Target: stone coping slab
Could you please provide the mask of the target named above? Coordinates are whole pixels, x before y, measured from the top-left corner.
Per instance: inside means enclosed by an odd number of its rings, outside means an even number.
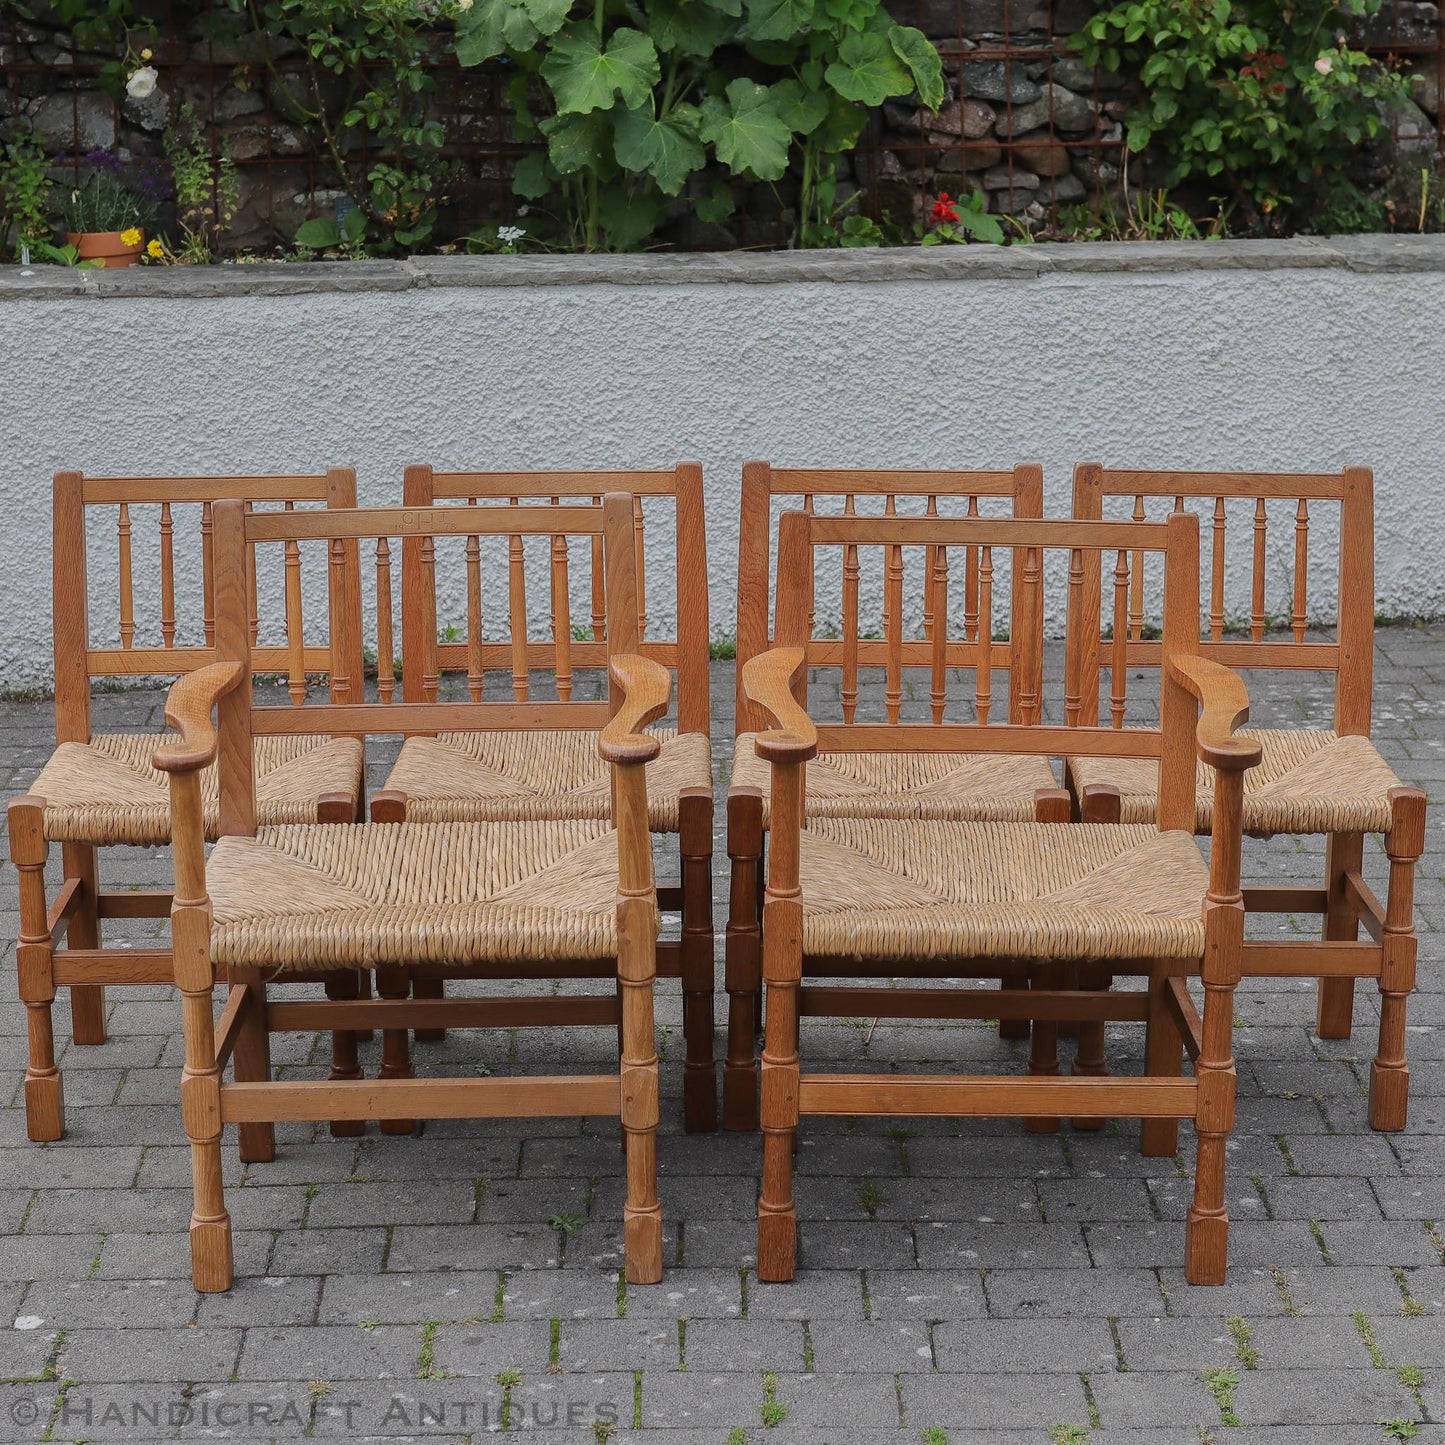
[[[183,298],[534,285],[656,285],[893,282],[928,280],[1035,280],[1055,275],[1323,269],[1369,274],[1445,270],[1445,235],[1380,235],[1162,242],[1044,243],[1006,247],[986,245],[849,249],[833,251],[743,252],[610,255],[422,256],[404,259],[298,263],[250,263],[200,267],[141,267],[96,271],[41,265],[0,267],[0,301],[87,298]]]

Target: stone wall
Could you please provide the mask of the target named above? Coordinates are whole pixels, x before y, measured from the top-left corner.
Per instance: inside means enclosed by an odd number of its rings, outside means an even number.
[[[923,216],[936,193],[986,192],[993,210],[1014,215],[1033,231],[1050,227],[1064,206],[1107,203],[1122,213],[1123,120],[1133,96],[1120,77],[1092,71],[1062,50],[1094,8],[1087,0],[890,0],[898,19],[919,25],[944,52],[948,96],[936,115],[892,103],[875,116],[857,152],[847,161],[842,193],[861,188],[869,209],[905,225]],[[326,214],[344,194],[336,172],[263,63],[260,43],[251,35],[223,44],[207,39],[201,0],[175,0],[155,47],[162,83],[152,98],[116,107],[100,86],[96,71],[114,56],[77,50],[69,31],[36,5],[37,19],[0,28],[0,115],[24,114],[62,156],[116,146],[128,158],[159,157],[162,133],[182,101],[190,102],[239,164],[242,186],[241,212],[229,242],[234,248],[262,250],[290,242],[299,223],[318,210]],[[492,72],[439,65],[435,108],[463,171],[436,233],[444,239],[511,215],[507,121]],[[1361,154],[1363,180],[1381,180],[1397,155],[1433,155],[1439,99],[1436,5],[1393,0],[1371,22],[1365,39],[1379,49],[1413,57],[1415,100],[1394,123],[1393,138]],[[661,239],[684,248],[776,244],[786,240],[790,186],[757,186],[728,227],[701,227],[683,203]],[[296,47],[279,44],[269,57],[284,78],[300,63]],[[1133,159],[1131,181],[1148,179],[1144,160]],[[359,136],[346,141],[360,162]]]
[[[1082,459],[1119,467],[1326,470],[1364,463],[1377,473],[1377,609],[1390,615],[1445,614],[1445,474],[1440,446],[1445,435],[1445,236],[955,248],[671,256],[515,256],[88,272],[0,267],[1,509],[8,522],[0,606],[0,678],[8,690],[50,681],[50,475],[62,467],[106,475],[308,472],[352,464],[364,505],[397,504],[405,465],[426,460],[441,468],[621,468],[699,459],[704,466],[713,628],[733,631],[741,463],[753,456],[792,466],[1005,467],[1027,459],[1044,464],[1047,512],[1068,515],[1071,466]],[[1329,619],[1339,541],[1336,512],[1312,507],[1310,615]],[[1283,514],[1270,531],[1266,605],[1287,614],[1294,561],[1292,519]],[[155,518],[136,518],[137,600],[156,612]],[[648,567],[648,612],[661,636],[674,601],[666,552],[653,552]],[[179,612],[194,632],[198,567],[195,543],[177,544]],[[1248,527],[1228,569],[1228,611],[1247,615],[1251,588]],[[95,562],[96,641],[115,632],[115,583]],[[820,585],[819,619],[837,617],[828,598],[837,578]],[[443,619],[465,618],[464,600],[443,598]],[[310,595],[307,616],[325,617],[321,596]],[[544,579],[530,593],[545,609]]]

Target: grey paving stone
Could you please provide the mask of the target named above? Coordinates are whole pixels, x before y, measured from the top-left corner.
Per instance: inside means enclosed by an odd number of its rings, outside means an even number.
[[[921,1427],[939,1422],[966,1422],[972,1429],[1007,1430],[1033,1429],[1036,1439],[1053,1423],[1089,1422],[1087,1403],[1078,1374],[1035,1373],[907,1375],[902,1380],[903,1414],[908,1425]]]
[[[1321,1223],[1321,1232],[1331,1260],[1338,1265],[1362,1265],[1382,1262],[1394,1265],[1423,1265],[1440,1263],[1440,1251],[1422,1225],[1411,1221],[1380,1221],[1376,1222],[1330,1221]]]
[[[68,1330],[108,1328],[142,1329],[189,1326],[195,1316],[198,1297],[176,1287],[171,1280],[96,1280],[36,1283],[26,1292],[23,1313],[41,1317],[47,1325]]]
[[[1371,1325],[1377,1344],[1388,1362],[1394,1366],[1413,1364],[1429,1367],[1445,1367],[1445,1324],[1437,1317],[1401,1317],[1397,1315],[1371,1316]]]
[[[1317,1369],[1325,1361],[1334,1369],[1372,1368],[1369,1352],[1352,1318],[1322,1316],[1318,1317],[1275,1317],[1248,1322],[1253,1346],[1258,1352],[1261,1369]]]
[[[939,1370],[948,1372],[981,1374],[1055,1372],[1087,1373],[1116,1367],[1115,1348],[1108,1323],[1103,1320],[993,1320],[951,1321],[934,1326],[933,1339]]]
[[[86,1382],[116,1382],[179,1381],[230,1377],[241,1351],[242,1335],[238,1329],[80,1329],[69,1332],[60,1362],[65,1375]]]
[[[924,1269],[949,1268],[1015,1269],[1047,1266],[1087,1268],[1090,1262],[1078,1224],[1000,1224],[982,1225],[964,1222],[934,1223],[917,1229],[918,1262]]]
[[[1382,1216],[1381,1205],[1371,1184],[1375,1182],[1381,1187],[1404,1184],[1400,1179],[1373,1181],[1368,1177],[1293,1178],[1287,1177],[1269,1181],[1265,1190],[1270,1211],[1275,1219],[1314,1219],[1320,1221],[1349,1220],[1379,1220]]]
[[[1193,1428],[1198,1440],[1200,1427],[1213,1432],[1220,1431],[1220,1412],[1212,1396],[1194,1372],[1132,1371],[1126,1372],[1103,1372],[1090,1376],[1090,1389],[1106,1429],[1149,1430],[1164,1426]]]
[[[637,1320],[624,1319],[577,1321],[563,1320],[559,1343],[559,1360],[564,1370],[600,1370],[677,1369],[679,1364],[679,1332],[677,1319],[654,1318]],[[801,1359],[801,1333],[799,1329],[799,1355]]]
[[[1336,1425],[1342,1423],[1373,1423],[1382,1418],[1414,1418],[1415,1404],[1408,1391],[1390,1371],[1372,1370],[1329,1371],[1318,1370],[1271,1370],[1267,1372],[1241,1372],[1241,1380],[1234,1392],[1234,1408],[1243,1423],[1252,1424]]]
[[[273,1276],[309,1275],[380,1271],[389,1244],[388,1231],[378,1228],[290,1230],[277,1234],[270,1256],[269,1273]],[[398,1268],[404,1270],[407,1266],[403,1260],[398,1260]]]
[[[946,1369],[940,1360],[936,1362],[933,1341],[935,1328],[920,1320],[875,1319],[862,1325],[849,1321],[813,1321],[808,1325],[813,1367],[822,1371],[845,1372],[870,1371],[902,1373],[934,1370],[936,1364]]]
[[[403,1225],[392,1230],[387,1269],[403,1272],[452,1268],[470,1271],[497,1269],[556,1268],[560,1261],[558,1231],[544,1224],[482,1224],[474,1225]]]
[[[910,1227],[897,1221],[851,1222],[807,1221],[799,1226],[798,1260],[811,1268],[842,1269],[882,1269],[905,1268],[915,1262],[915,1234]],[[920,1233],[928,1232],[926,1227],[920,1227]]]
[[[805,1327],[800,1322],[773,1319],[735,1320],[698,1319],[685,1322],[685,1361],[687,1370],[716,1371],[737,1371],[754,1374],[767,1370],[778,1372],[798,1372],[807,1366]],[[831,1358],[831,1348],[818,1358],[816,1339],[814,1345],[816,1368],[840,1369],[840,1362]],[[864,1368],[856,1364],[847,1368]]]
[[[742,1315],[742,1275],[739,1269],[731,1270],[699,1267],[668,1269],[659,1285],[648,1287],[628,1287],[626,1294],[626,1312],[629,1319],[653,1318],[736,1319]],[[615,1300],[617,1289],[615,1273],[603,1276],[610,1281]],[[568,1269],[563,1279],[576,1279],[577,1271]]]
[[[356,1325],[363,1321],[420,1324],[430,1321],[451,1322],[494,1317],[500,1274],[495,1271],[453,1271],[386,1274],[329,1274],[320,1285],[319,1324]],[[548,1278],[548,1272],[538,1272],[538,1278]],[[305,1280],[315,1290],[317,1281]],[[533,1276],[519,1275],[522,1280]]]
[[[899,1423],[898,1396],[891,1374],[864,1373],[848,1374],[823,1373],[811,1374],[787,1374],[780,1371],[777,1375],[776,1399],[787,1407],[786,1423],[791,1428],[847,1426],[896,1429]],[[762,1402],[762,1390],[759,1384],[752,1411],[757,1412]],[[759,1414],[750,1412],[754,1421]]]
[[[275,1380],[279,1378],[339,1380],[412,1379],[415,1375],[421,1347],[421,1331],[399,1326],[358,1327],[317,1325],[306,1328],[258,1327],[247,1331],[236,1378],[257,1381]]]
[[[485,1322],[438,1326],[432,1333],[432,1373],[438,1377],[455,1376],[466,1379],[490,1379],[503,1370],[519,1369],[524,1372],[543,1373],[547,1369],[551,1353],[551,1333],[549,1325],[542,1321],[517,1321],[499,1323]],[[408,1332],[413,1339],[425,1340],[419,1332]],[[419,1365],[412,1373],[422,1374]]]
[[[750,1273],[747,1282],[747,1312],[749,1318],[804,1319],[818,1321],[838,1319],[861,1322],[864,1317],[863,1275],[858,1271],[839,1269],[799,1269],[791,1282],[762,1282]],[[889,1277],[883,1271],[868,1278]],[[918,1271],[904,1271],[903,1275],[916,1275]]]
[[[1302,1315],[1348,1314],[1360,1309],[1371,1315],[1397,1312],[1405,1300],[1399,1285],[1389,1266],[1378,1264],[1363,1266],[1340,1266],[1322,1269],[1290,1269],[1284,1272],[1292,1304]],[[1415,1280],[1430,1271],[1415,1270],[1406,1272],[1407,1279]]]

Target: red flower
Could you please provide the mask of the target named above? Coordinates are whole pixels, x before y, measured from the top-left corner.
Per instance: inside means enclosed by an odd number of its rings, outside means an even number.
[[[940,192],[933,205],[930,218],[932,223],[957,222],[959,217],[948,192]]]

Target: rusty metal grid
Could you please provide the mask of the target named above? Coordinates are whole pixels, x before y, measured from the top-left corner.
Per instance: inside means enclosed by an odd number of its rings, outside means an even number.
[[[1066,204],[1098,206],[1106,200],[1105,168],[1126,166],[1118,92],[1101,91],[1097,77],[1085,95],[1098,113],[1091,130],[1062,132],[1054,126],[1053,65],[1064,56],[1078,16],[1059,24],[1062,0],[997,0],[998,30],[966,34],[975,0],[892,0],[897,19],[929,29],[940,52],[951,99],[961,99],[960,73],[964,65],[1002,66],[1006,82],[1032,68],[1047,100],[1045,123],[1023,136],[999,133],[974,139],[938,133],[923,112],[903,125],[889,107],[873,113],[849,165],[871,215],[892,220],[906,236],[925,218],[946,177],[962,181],[965,194],[986,178],[996,209],[1027,215],[1035,232],[1055,233]],[[512,139],[503,63],[462,71],[439,43],[431,108],[445,130],[442,159],[458,163],[457,183],[442,208],[436,235],[447,240],[489,224],[512,223],[525,203],[510,189],[514,167],[534,146]],[[287,245],[299,218],[331,211],[327,192],[343,188],[331,157],[290,121],[279,87],[291,85],[304,94],[310,86],[304,57],[291,55],[274,62],[275,76],[258,63],[244,67],[261,108],[245,116],[234,158],[242,178],[244,207],[261,222],[269,244]],[[184,0],[168,0],[160,8],[153,60],[168,94],[191,102],[213,138],[218,132],[218,99],[231,85],[239,67],[208,42],[187,42],[184,26],[196,13]],[[1356,37],[1371,54],[1392,58],[1445,88],[1445,32],[1428,7],[1413,0],[1392,0]],[[102,62],[82,57],[64,67],[18,58],[15,24],[0,27],[7,82],[13,91],[71,96],[75,132],[79,134],[81,95],[100,73]],[[1407,112],[1390,120],[1395,140],[1432,159],[1443,153],[1439,126],[1418,136],[1420,113]],[[1084,160],[1085,193],[1062,200],[1063,176],[1078,174],[1073,163],[1054,177],[1024,164],[1029,152],[1062,162]],[[348,133],[346,156],[360,175],[382,157],[364,132]],[[113,109],[109,149],[140,135]],[[1016,101],[987,101],[998,114],[998,132],[1011,131]],[[758,244],[743,205],[734,224],[741,245]],[[162,158],[160,135],[151,134],[138,147],[147,156]],[[57,162],[79,179],[84,166],[77,154]],[[1128,172],[1137,183],[1149,180],[1137,157]],[[692,228],[683,222],[679,243],[687,246]],[[952,10],[952,34],[939,35]]]

